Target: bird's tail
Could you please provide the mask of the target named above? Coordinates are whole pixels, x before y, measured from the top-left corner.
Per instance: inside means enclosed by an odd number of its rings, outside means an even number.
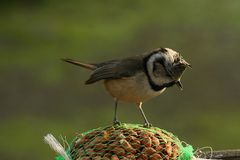
[[[63,58],[62,60],[69,63],[79,66],[80,66],[87,69],[94,70],[98,67],[97,66],[93,64],[82,63],[78,61],[66,58]]]

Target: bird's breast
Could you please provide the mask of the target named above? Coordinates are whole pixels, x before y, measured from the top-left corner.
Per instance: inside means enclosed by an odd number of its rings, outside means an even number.
[[[111,96],[121,101],[132,102],[136,103],[143,102],[147,100],[157,96],[161,94],[165,89],[165,88],[161,90],[156,92],[157,91],[152,90],[150,85],[149,84],[147,77],[144,73],[139,73],[134,76],[130,77],[125,77],[118,79],[112,79],[104,80],[104,84],[106,89]]]

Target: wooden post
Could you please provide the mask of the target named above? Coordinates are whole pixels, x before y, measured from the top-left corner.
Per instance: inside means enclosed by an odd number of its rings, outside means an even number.
[[[225,160],[240,160],[240,149],[235,149],[237,150],[224,150],[220,151],[206,152],[198,155],[197,157],[201,158],[210,159]]]

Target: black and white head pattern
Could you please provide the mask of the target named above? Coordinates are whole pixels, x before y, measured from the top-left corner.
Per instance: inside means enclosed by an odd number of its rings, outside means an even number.
[[[146,72],[148,79],[150,85],[153,90],[158,91],[164,88],[169,87],[175,84],[179,81],[182,74],[186,67],[185,66],[186,65],[180,65],[181,63],[181,59],[183,59],[179,53],[169,48],[160,48],[153,51],[147,55],[144,59],[145,72]],[[179,66],[183,66],[185,68],[181,67],[180,68],[179,70]]]

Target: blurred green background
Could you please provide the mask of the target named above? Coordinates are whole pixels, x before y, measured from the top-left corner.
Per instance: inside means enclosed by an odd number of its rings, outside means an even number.
[[[111,124],[113,113],[113,99],[106,94],[101,84],[85,86],[84,81],[90,76],[88,71],[63,62],[59,59],[65,57],[78,59],[84,62],[94,62],[139,54],[160,47],[168,47],[179,51],[187,61],[193,65],[193,69],[186,71],[182,80],[185,89],[181,91],[176,87],[172,87],[160,96],[144,104],[144,109],[149,119],[154,125],[165,129],[174,133],[182,140],[192,145],[196,148],[211,146],[214,150],[240,148],[240,88],[239,84],[240,78],[239,68],[240,48],[240,0],[201,0],[197,1],[189,0],[156,1],[134,0],[113,1],[107,0],[102,1],[56,0],[34,0],[12,1],[2,0],[0,6],[0,108],[0,157],[5,160],[22,159],[49,160],[54,159],[55,154],[43,141],[43,136],[50,132],[57,137],[66,136],[69,142],[78,133],[94,128]],[[132,104],[120,103],[119,116],[121,121],[132,123],[142,123],[142,119],[136,107]]]

